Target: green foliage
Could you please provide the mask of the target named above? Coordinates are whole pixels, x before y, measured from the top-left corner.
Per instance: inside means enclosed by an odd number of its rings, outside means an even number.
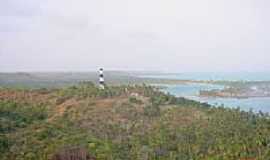
[[[51,158],[67,148],[82,148],[79,153],[88,154],[99,160],[139,160],[143,159],[164,160],[171,160],[175,159],[188,160],[192,159],[213,160],[252,159],[263,160],[269,158],[270,154],[270,119],[268,114],[248,112],[245,112],[238,109],[230,109],[222,107],[215,107],[182,98],[178,98],[158,91],[155,88],[143,85],[139,86],[108,86],[103,91],[91,83],[85,82],[75,86],[53,91],[41,90],[42,94],[48,94],[53,96],[47,96],[54,100],[48,99],[48,106],[40,105],[33,102],[29,103],[17,101],[0,100],[0,149],[1,159],[5,160],[14,159],[24,159],[45,160]],[[58,104],[62,104],[69,98],[73,98],[80,105],[64,108],[59,108]],[[137,93],[141,98],[130,97],[130,93]],[[67,152],[62,153],[67,156]],[[64,104],[59,107],[65,107]]]
[[[5,136],[7,135],[1,134],[0,135],[0,154],[2,154],[9,149],[9,144],[10,146],[9,142],[10,143],[7,137]]]
[[[129,97],[129,102],[132,103],[139,104],[143,104],[143,102],[135,97]]]
[[[160,107],[157,105],[149,105],[144,108],[144,113],[146,116],[153,117],[160,116],[161,110],[160,112]]]
[[[47,118],[46,108],[43,106],[32,106],[29,104],[18,104],[14,102],[6,101],[0,101],[0,133],[7,133],[13,131],[17,128],[23,128],[35,122],[37,122],[43,120]]]

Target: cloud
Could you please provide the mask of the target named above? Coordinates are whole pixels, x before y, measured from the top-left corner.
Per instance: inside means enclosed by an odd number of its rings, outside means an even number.
[[[270,68],[269,63],[270,58],[269,54],[270,26],[268,19],[270,5],[268,1],[262,0],[255,1],[251,0],[208,0],[204,1],[196,0],[185,1],[171,0],[166,1],[162,0],[75,0],[44,0],[40,1],[32,0],[21,1],[17,0],[0,1],[0,71],[13,70],[86,70],[103,66],[108,68],[129,69],[164,70],[182,68],[187,71],[204,71],[221,70],[231,71],[236,69],[241,70],[264,70]]]

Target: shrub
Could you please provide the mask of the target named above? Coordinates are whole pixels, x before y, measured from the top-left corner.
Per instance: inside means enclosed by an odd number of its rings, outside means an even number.
[[[88,153],[87,149],[86,149],[82,147],[76,147],[72,148],[67,148],[63,149],[54,155],[51,160],[96,160],[96,158],[95,158]]]
[[[3,153],[9,149],[9,143],[8,138],[4,135],[0,134],[0,153]]]
[[[129,97],[129,102],[132,103],[138,104],[142,104],[144,103],[140,100],[134,97]]]
[[[158,105],[149,105],[144,108],[144,113],[146,116],[153,117],[160,116],[161,113],[160,108]]]

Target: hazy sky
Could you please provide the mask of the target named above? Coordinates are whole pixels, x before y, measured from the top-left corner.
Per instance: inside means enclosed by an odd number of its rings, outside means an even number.
[[[81,71],[94,70],[101,66],[107,69],[136,70],[156,70],[184,72],[195,71],[270,71],[270,0],[264,0],[0,0],[0,71],[51,71],[55,70],[74,71]]]

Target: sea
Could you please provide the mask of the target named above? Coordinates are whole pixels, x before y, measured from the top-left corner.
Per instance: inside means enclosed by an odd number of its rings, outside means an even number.
[[[202,90],[223,89],[226,86],[220,85],[206,84],[190,83],[186,83],[188,84],[166,85],[161,90],[179,97],[183,97],[194,100],[210,104],[216,106],[222,106],[232,108],[240,108],[241,110],[248,111],[270,113],[270,97],[248,98],[244,99],[230,98],[219,98],[199,97],[199,91]],[[219,80],[230,81],[270,81],[270,73],[268,73],[258,72],[260,73],[248,72],[243,73],[239,72],[233,73],[169,73],[148,75],[142,76],[150,78],[169,79],[190,80],[211,80],[215,81]]]

